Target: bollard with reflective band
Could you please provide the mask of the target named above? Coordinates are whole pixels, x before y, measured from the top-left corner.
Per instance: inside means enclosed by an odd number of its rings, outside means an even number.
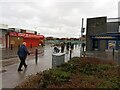
[[[37,65],[38,55],[38,49],[36,49],[35,54],[35,59]]]
[[[72,57],[72,50],[70,48],[70,60]]]
[[[13,45],[11,43],[11,51],[13,49]]]
[[[114,47],[113,49],[113,57],[114,55]]]

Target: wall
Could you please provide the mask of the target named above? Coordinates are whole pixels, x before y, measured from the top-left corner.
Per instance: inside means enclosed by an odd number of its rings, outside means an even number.
[[[120,0],[118,3],[118,17],[120,17]]]
[[[0,28],[0,48],[2,48],[2,30]]]
[[[105,51],[106,48],[107,42],[106,40],[100,40],[100,51]]]
[[[119,31],[117,32],[120,32],[120,24],[119,27]]]
[[[98,17],[94,18],[88,18],[87,21],[86,34],[86,50],[88,51],[92,51],[93,50],[92,45],[92,40],[90,36],[97,34],[100,34],[108,32],[107,31],[107,22],[106,24],[107,17]],[[105,44],[104,41],[103,43]]]
[[[6,48],[6,38],[7,30],[3,29],[0,29],[0,48]]]
[[[118,32],[119,28],[119,26],[118,22],[108,22],[107,25],[107,32]]]
[[[24,38],[23,41],[27,43],[26,46],[29,47],[35,47],[39,46],[39,39],[36,39],[32,38],[34,39],[30,38]]]

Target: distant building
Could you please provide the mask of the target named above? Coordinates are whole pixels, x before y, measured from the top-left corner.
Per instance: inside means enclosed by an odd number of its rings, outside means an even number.
[[[88,18],[87,21],[87,25],[86,40],[86,50],[89,51],[97,50],[102,51],[110,51],[114,48],[116,51],[120,51],[120,33],[119,29],[120,25],[119,18],[112,18],[102,17],[98,17],[96,18]]]
[[[54,40],[54,38],[52,37],[46,37],[46,40]]]

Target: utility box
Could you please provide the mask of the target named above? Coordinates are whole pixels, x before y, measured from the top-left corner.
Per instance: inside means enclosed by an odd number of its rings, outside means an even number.
[[[65,53],[55,53],[57,54],[52,54],[52,66],[53,68],[62,64],[65,62]]]

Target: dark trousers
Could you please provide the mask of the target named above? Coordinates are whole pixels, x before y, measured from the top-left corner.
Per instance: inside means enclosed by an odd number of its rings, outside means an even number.
[[[84,47],[82,47],[83,49],[83,53],[84,51]]]
[[[66,47],[67,51],[69,51],[69,46]]]
[[[64,51],[64,47],[61,47],[61,53],[65,52]]]
[[[22,70],[21,69],[24,64],[25,69],[27,65],[26,66],[25,59],[27,58],[19,57],[21,62],[20,62],[18,70]]]

